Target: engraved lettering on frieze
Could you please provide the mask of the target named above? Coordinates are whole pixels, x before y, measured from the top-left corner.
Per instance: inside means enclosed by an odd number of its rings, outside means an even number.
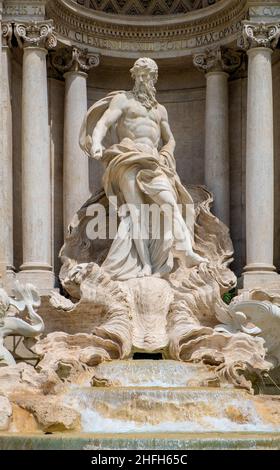
[[[240,21],[223,29],[219,31],[212,32],[202,36],[197,36],[196,39],[196,45],[197,47],[206,46],[216,42],[225,38],[228,36],[235,34],[242,30],[242,25],[243,25],[242,21]]]
[[[170,39],[168,40],[164,39],[160,41],[155,41],[154,37],[144,41],[140,39],[137,41],[128,41],[120,39],[108,39],[96,36],[77,30],[70,29],[60,24],[56,24],[56,30],[63,36],[80,44],[97,48],[114,50],[119,51],[144,52],[164,52],[182,50],[214,44],[223,39],[229,36],[236,34],[242,30],[242,22],[241,20],[223,29],[190,38],[175,40]]]
[[[44,11],[44,7],[39,5],[4,5],[3,12],[4,16],[8,16],[8,17],[12,16],[16,17],[25,16],[43,16],[45,12]]]
[[[251,7],[249,11],[250,11],[250,17],[271,17],[280,16],[280,7],[276,6],[269,6],[263,7],[259,6],[261,7]]]

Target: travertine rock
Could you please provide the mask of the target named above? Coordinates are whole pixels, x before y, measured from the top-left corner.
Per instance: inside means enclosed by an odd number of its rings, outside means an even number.
[[[103,179],[104,192],[89,199],[76,214],[70,226],[61,254],[63,264],[60,274],[61,283],[70,296],[70,300],[54,293],[50,303],[58,309],[82,315],[90,310],[94,317],[88,332],[71,335],[64,332],[53,332],[35,345],[34,350],[41,358],[39,366],[42,370],[51,369],[64,380],[72,380],[85,369],[106,360],[130,358],[135,351],[161,352],[163,357],[188,362],[202,362],[215,367],[216,377],[252,391],[251,380],[273,367],[273,360],[266,356],[265,342],[257,325],[249,325],[244,315],[236,312],[222,301],[222,295],[236,285],[236,278],[229,268],[233,253],[232,245],[227,227],[210,213],[213,196],[203,187],[183,186],[177,173],[174,155],[175,143],[165,108],[157,102],[155,92],[158,70],[156,63],[150,58],[139,58],[131,70],[135,85],[130,92],[113,92],[93,105],[86,114],[80,133],[80,144],[86,155],[102,161],[105,167]],[[105,234],[96,240],[91,231],[96,211],[102,214],[102,222],[107,222],[110,217],[110,204],[118,210],[116,233],[114,237]],[[154,205],[159,215],[156,224],[156,233],[152,230],[153,220],[142,219],[141,208],[146,205],[150,209]],[[167,213],[170,224],[166,227],[164,217]],[[144,232],[137,230],[142,225]],[[102,384],[102,376],[97,379]]]
[[[113,280],[99,265],[101,252],[105,257],[109,247],[108,240],[98,241],[98,250],[95,251],[95,242],[88,239],[86,229],[91,218],[86,215],[86,210],[92,199],[76,214],[71,231],[62,250],[64,264],[61,271],[61,280],[64,287],[76,302],[71,304],[62,297],[55,296],[52,304],[71,313],[95,312],[91,330],[87,333],[71,335],[62,332],[54,332],[36,344],[34,351],[43,358],[38,366],[42,369],[52,368],[62,377],[68,376],[69,380],[83,371],[83,367],[94,366],[105,360],[129,358],[136,351],[156,352],[161,351],[164,357],[182,361],[201,362],[214,366],[217,380],[227,381],[237,386],[251,390],[251,382],[258,374],[271,368],[273,363],[265,359],[266,352],[263,338],[255,336],[256,330],[229,329],[230,308],[221,300],[222,295],[234,286],[236,281],[235,276],[228,268],[232,258],[232,247],[227,227],[209,212],[213,197],[205,188],[189,186],[188,190],[194,200],[196,210],[195,233],[195,250],[210,261],[189,269],[180,261],[171,273],[163,278],[150,276],[123,281]],[[101,194],[93,200],[107,205],[105,196]]]
[[[27,393],[38,394],[42,393],[43,394],[53,393],[58,390],[62,384],[57,375],[51,368],[46,369],[39,372],[35,370],[33,366],[25,363],[20,363],[16,365],[0,368],[0,392],[12,395],[14,391]]]
[[[45,397],[43,400],[42,397],[29,397],[24,395],[22,396],[14,397],[14,402],[21,407],[31,412],[37,420],[40,428],[44,431],[52,432],[52,431],[79,430],[80,426],[80,416],[78,412],[67,406],[63,405],[57,397],[53,398]]]
[[[0,395],[0,431],[4,431],[8,430],[10,424],[10,420],[12,415],[12,407],[10,402],[8,398],[4,396]]]

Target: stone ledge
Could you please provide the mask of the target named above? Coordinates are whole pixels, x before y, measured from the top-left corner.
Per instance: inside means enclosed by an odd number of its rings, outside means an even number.
[[[164,434],[164,436],[157,434],[135,435],[123,435],[117,434],[104,436],[99,434],[66,434],[57,433],[54,435],[45,435],[41,436],[29,434],[0,434],[0,449],[3,450],[110,450],[138,450],[142,449],[173,450],[280,450],[280,438],[279,434],[237,433],[225,433],[219,434],[207,433],[191,435],[189,434]]]

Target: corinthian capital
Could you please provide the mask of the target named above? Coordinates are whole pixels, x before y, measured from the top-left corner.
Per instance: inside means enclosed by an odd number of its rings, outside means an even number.
[[[205,52],[199,53],[194,56],[193,60],[193,64],[201,71],[206,73],[216,71],[223,71],[229,73],[233,72],[241,65],[242,59],[242,55],[238,52],[233,50],[227,49],[220,47],[210,49],[206,49]]]
[[[256,23],[247,21],[243,21],[243,26],[242,37],[241,41],[240,46],[246,49],[254,48],[259,47],[264,47],[274,49],[276,48],[279,39],[280,33],[280,24],[276,23]]]
[[[3,46],[7,46],[11,47],[11,41],[13,33],[13,30],[12,23],[8,22],[2,22],[2,42]]]
[[[92,68],[98,66],[99,62],[99,55],[97,54],[88,53],[88,49],[80,49],[76,47],[70,48],[62,48],[54,53],[51,58],[51,62],[54,68],[63,73],[74,71],[78,72],[81,71],[86,73]]]
[[[17,39],[18,43],[20,47],[30,47],[30,46],[47,48],[53,48],[56,46],[57,42],[54,32],[53,21],[51,20],[44,21],[33,21],[26,23],[15,23],[14,28],[15,35]]]

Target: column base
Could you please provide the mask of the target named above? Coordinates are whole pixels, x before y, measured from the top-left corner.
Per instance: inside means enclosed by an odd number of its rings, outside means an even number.
[[[274,271],[277,269],[273,266],[263,265],[265,266],[259,266],[258,270],[256,265],[250,265],[245,267],[241,278],[242,282],[242,289],[245,290],[260,289],[272,291],[280,292],[280,275]]]
[[[38,290],[41,295],[50,293],[54,289],[55,281],[55,276],[53,271],[41,269],[22,269],[17,275],[17,279],[19,282],[24,284],[29,283],[33,284]]]

